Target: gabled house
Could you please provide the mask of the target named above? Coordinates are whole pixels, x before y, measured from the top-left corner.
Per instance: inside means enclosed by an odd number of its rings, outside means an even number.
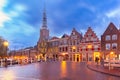
[[[111,22],[108,26],[104,33],[102,34],[101,39],[101,50],[104,55],[104,59],[120,59],[120,32],[115,25]]]
[[[88,29],[83,38],[80,44],[80,52],[82,55],[82,61],[94,61],[96,57],[100,58],[102,55],[100,53],[101,48],[100,41],[96,34],[92,29],[91,27],[88,27]]]

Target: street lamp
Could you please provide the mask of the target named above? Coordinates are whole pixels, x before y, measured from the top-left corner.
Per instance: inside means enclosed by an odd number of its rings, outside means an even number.
[[[111,68],[111,58],[113,57],[110,57],[114,54],[113,50],[111,53],[110,51],[109,58],[109,71]]]
[[[8,47],[9,44],[8,41],[4,41],[3,44],[5,47]]]
[[[3,44],[3,48],[4,46],[3,50],[5,59],[5,66],[7,66],[7,59],[6,59],[8,47],[9,44],[8,41],[4,41]]]
[[[7,52],[9,44],[8,41],[4,41],[3,44],[4,48],[5,46],[5,52],[7,56]]]

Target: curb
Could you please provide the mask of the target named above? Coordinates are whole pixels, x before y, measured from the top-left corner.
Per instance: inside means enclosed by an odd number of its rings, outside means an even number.
[[[91,65],[87,65],[87,68],[94,71],[105,74],[113,76],[120,77],[120,75],[115,74],[103,71],[97,69],[93,69],[93,68],[89,66]]]

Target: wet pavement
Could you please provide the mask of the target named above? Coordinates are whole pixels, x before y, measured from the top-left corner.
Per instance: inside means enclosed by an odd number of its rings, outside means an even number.
[[[30,64],[26,65],[10,67],[4,68],[0,68],[0,80],[120,80],[120,77],[117,77],[101,73],[93,71],[87,68],[87,66],[85,62],[69,62],[63,61],[61,62],[43,62]]]
[[[111,67],[109,70],[109,66],[104,66],[99,64],[99,65],[92,63],[91,63],[87,65],[88,68],[92,70],[106,74],[114,76],[116,76],[120,77],[120,68],[118,67]]]

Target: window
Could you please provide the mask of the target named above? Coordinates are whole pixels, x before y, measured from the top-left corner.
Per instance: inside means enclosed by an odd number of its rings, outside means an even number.
[[[73,35],[75,35],[75,32],[73,32]]]
[[[72,52],[72,48],[70,48],[70,52]]]
[[[73,49],[73,52],[77,51],[75,50],[77,49]]]
[[[94,48],[98,48],[98,45],[94,45]]]
[[[64,45],[66,45],[67,44],[67,40],[63,40]]]
[[[73,45],[75,45],[75,41],[73,41]]]
[[[63,53],[65,51],[63,46],[62,49]]]
[[[110,44],[108,42],[106,45],[106,50],[110,50]]]
[[[79,52],[79,46],[77,49],[77,52]]]
[[[61,48],[59,48],[60,53],[61,52]]]
[[[112,49],[116,49],[117,47],[117,43],[112,43]]]
[[[112,40],[117,40],[117,35],[115,34],[113,35],[112,36]]]
[[[93,38],[93,41],[97,41],[97,38]]]
[[[90,33],[89,32],[88,37],[91,37],[93,35]]]
[[[86,37],[86,41],[89,41],[88,37],[87,39]]]
[[[69,48],[65,47],[66,48],[66,52],[69,50],[67,49]]]
[[[110,40],[110,35],[107,35],[106,38],[106,40]]]

